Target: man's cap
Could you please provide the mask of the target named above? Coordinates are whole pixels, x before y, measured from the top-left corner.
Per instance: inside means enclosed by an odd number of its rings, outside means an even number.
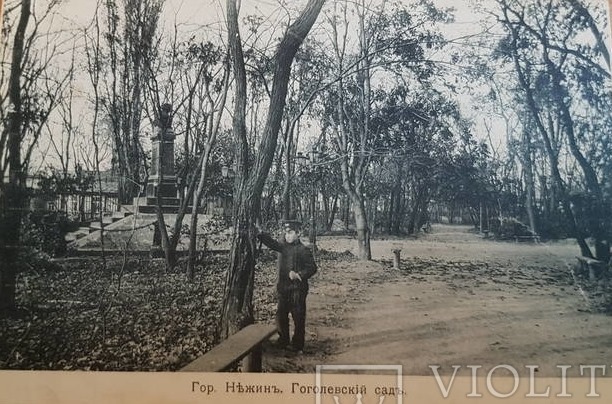
[[[285,219],[284,224],[285,229],[299,231],[301,227],[301,222],[297,220],[286,220]]]

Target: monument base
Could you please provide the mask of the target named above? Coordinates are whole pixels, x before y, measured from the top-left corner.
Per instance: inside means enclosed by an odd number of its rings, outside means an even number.
[[[149,198],[156,198],[159,191],[159,195],[163,198],[177,198],[177,193],[176,178],[164,178],[162,182],[160,183],[154,178],[150,179],[146,186],[146,196]]]
[[[134,198],[134,206],[139,213],[156,213],[158,203],[158,199],[146,196],[142,197]],[[162,213],[170,213],[174,214],[178,213],[180,207],[178,198],[161,198],[161,209]]]
[[[160,202],[163,213],[178,213],[180,200],[177,196],[178,193],[176,184],[176,180],[173,176],[169,178],[164,177],[160,184],[158,178],[154,177],[149,179],[145,189],[145,196],[134,200],[134,205],[137,206],[140,213],[156,213],[156,207]]]

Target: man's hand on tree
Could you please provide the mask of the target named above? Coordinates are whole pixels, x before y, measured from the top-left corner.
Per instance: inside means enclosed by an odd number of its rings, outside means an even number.
[[[292,271],[291,272],[290,270],[289,275],[290,280],[296,280],[302,281],[302,279],[298,272]]]

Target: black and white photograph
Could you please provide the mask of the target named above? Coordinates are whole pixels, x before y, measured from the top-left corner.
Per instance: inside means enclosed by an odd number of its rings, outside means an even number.
[[[227,372],[314,374],[324,365],[359,373],[359,366],[398,366],[404,376],[427,376],[444,391],[449,377],[604,377],[612,375],[612,88],[610,8],[605,0],[6,0],[1,4],[0,149],[0,380],[4,371]]]

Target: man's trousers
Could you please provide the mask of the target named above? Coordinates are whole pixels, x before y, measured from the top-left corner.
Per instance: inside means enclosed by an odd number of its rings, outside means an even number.
[[[286,291],[278,291],[278,304],[276,316],[276,320],[279,334],[279,342],[282,344],[289,344],[289,314],[290,312],[294,323],[294,333],[291,342],[294,349],[300,350],[304,349],[305,333],[306,305],[307,290],[295,289],[291,289]]]

